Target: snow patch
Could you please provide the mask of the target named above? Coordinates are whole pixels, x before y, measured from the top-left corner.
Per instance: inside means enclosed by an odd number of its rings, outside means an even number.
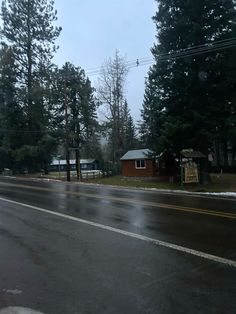
[[[206,192],[201,194],[214,195],[227,196],[236,197],[236,192]]]

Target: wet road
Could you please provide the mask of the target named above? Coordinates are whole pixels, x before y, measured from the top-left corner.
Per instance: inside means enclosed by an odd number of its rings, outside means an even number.
[[[101,186],[62,183],[0,177],[0,309],[10,306],[21,306],[33,309],[46,314],[67,313],[236,313],[236,199],[179,194],[149,191],[120,189]]]

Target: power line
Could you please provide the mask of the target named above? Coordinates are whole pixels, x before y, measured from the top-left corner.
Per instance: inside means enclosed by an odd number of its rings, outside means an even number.
[[[23,130],[9,129],[0,129],[0,132],[16,133],[27,133],[31,134],[44,133],[48,133],[53,132],[48,130],[42,131],[38,131],[34,130],[36,131]]]
[[[235,38],[222,42],[216,42],[204,45],[201,45],[180,50],[169,53],[164,54],[160,54],[158,57],[160,60],[165,59],[163,60],[174,58],[184,57],[189,56],[193,56],[197,55],[201,53],[205,53],[215,51],[219,49],[224,49],[234,47],[236,44],[236,38]]]
[[[162,61],[168,61],[170,60],[183,58],[200,55],[200,54],[204,54],[216,51],[223,50],[236,47],[236,41],[226,44],[209,47],[202,48],[189,51],[190,52],[185,52],[184,50],[165,54],[161,54],[157,56],[157,60]],[[139,62],[139,66],[141,66],[148,65],[153,63],[154,59],[149,59],[145,60],[147,61]],[[100,71],[96,71],[88,73],[86,74],[91,76],[95,75],[99,75],[101,72],[102,67],[101,66]],[[130,64],[126,67],[129,69],[137,67],[136,62],[135,60],[133,63],[134,64]]]
[[[155,58],[159,61],[166,61],[194,56],[198,56],[198,55],[212,52],[220,50],[228,49],[236,47],[236,37],[232,37],[232,38],[209,42],[205,44],[198,45],[189,47],[175,51],[160,54]],[[133,60],[127,61],[126,64],[127,68],[129,69],[141,66],[148,65],[152,64],[154,60],[153,58],[143,57],[144,58],[140,58]],[[104,67],[105,66],[101,66],[101,67],[90,68],[90,71],[89,71],[85,73],[89,76],[94,76],[99,75]],[[138,65],[137,63],[138,60]]]

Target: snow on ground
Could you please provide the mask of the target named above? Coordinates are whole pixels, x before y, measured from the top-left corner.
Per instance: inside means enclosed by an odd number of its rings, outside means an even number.
[[[236,197],[236,192],[206,192],[201,194],[214,195],[227,196]]]
[[[236,198],[236,192],[197,192],[181,190],[162,189],[154,188],[147,188],[118,186],[112,185],[105,185],[108,186],[118,189],[135,189],[140,190],[153,191],[167,193],[187,194],[191,195],[212,196],[221,196],[227,198],[227,197],[231,197]],[[33,179],[34,180],[52,182],[59,182],[64,183],[66,182],[57,179],[47,178],[28,178],[29,180]],[[80,182],[76,181],[78,182],[72,182],[70,183],[89,185],[101,186],[103,184]],[[12,178],[16,178],[18,177],[8,176],[3,176],[6,177]]]
[[[199,195],[218,196],[222,196],[227,197],[227,196],[231,197],[235,197],[236,199],[236,192],[195,192],[191,191],[175,190],[161,189],[151,188],[146,190],[158,191],[170,193],[189,194]]]

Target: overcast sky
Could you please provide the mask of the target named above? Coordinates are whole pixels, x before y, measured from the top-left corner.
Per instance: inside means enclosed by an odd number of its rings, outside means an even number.
[[[155,26],[151,18],[154,14],[156,10],[156,2],[153,0],[55,0],[55,7],[58,12],[58,25],[62,26],[63,30],[58,41],[60,47],[53,61],[60,66],[67,61],[72,62],[75,66],[80,66],[88,72],[101,66],[107,58],[114,56],[115,50],[118,49],[121,55],[125,56],[128,61],[145,58],[150,60],[152,57],[150,50],[155,40]],[[151,62],[149,61],[148,65],[131,68],[127,78],[127,97],[131,113],[135,120],[139,119],[144,90],[144,80]],[[92,82],[96,88],[97,75],[89,76]]]

